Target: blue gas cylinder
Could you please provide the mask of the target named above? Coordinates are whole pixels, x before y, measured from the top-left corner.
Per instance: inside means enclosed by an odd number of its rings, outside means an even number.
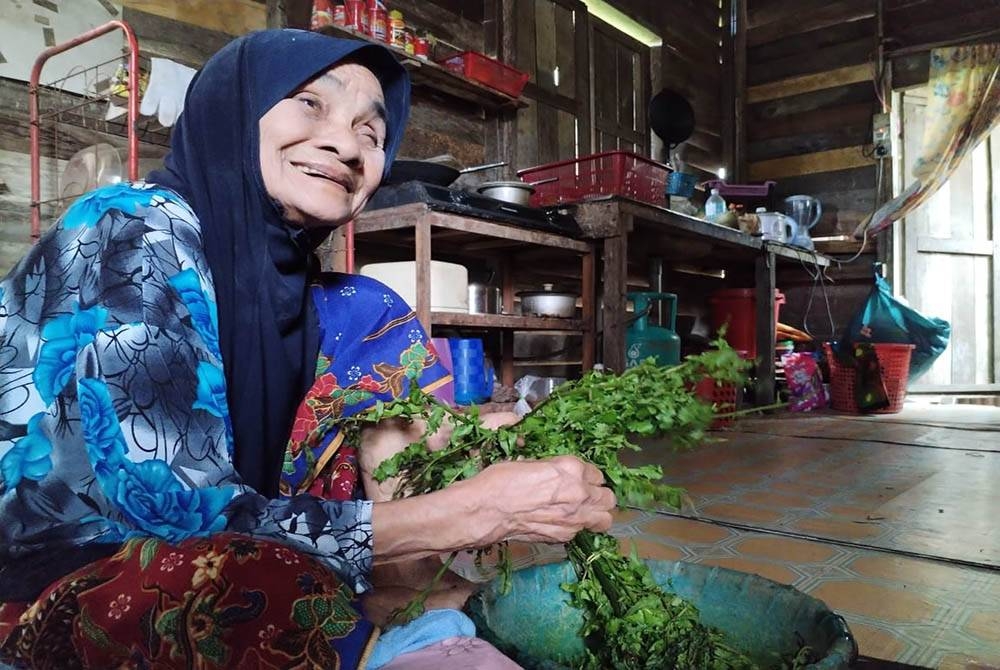
[[[647,358],[653,357],[659,365],[677,365],[680,361],[681,339],[675,332],[677,307],[677,295],[669,293],[649,292],[631,292],[626,295],[634,304],[634,317],[626,332],[626,368],[634,367]],[[651,325],[648,318],[650,303],[659,300],[667,303],[669,328]]]

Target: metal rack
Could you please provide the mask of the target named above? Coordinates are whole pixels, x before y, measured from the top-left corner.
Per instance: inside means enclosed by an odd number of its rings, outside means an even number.
[[[126,161],[128,180],[137,180],[139,171],[139,140],[168,147],[170,132],[153,120],[139,121],[140,71],[149,71],[148,59],[140,56],[137,39],[131,27],[123,21],[115,20],[101,25],[66,42],[44,49],[35,61],[30,75],[29,88],[30,189],[31,241],[36,243],[41,233],[42,205],[63,201],[63,197],[41,200],[41,152],[43,132],[58,153],[61,138],[60,134],[67,125],[127,139],[128,155]],[[75,67],[66,75],[42,84],[40,80],[44,65],[50,58],[120,29],[125,37],[121,55],[102,62]],[[110,103],[126,107],[126,115],[108,120],[106,112]],[[68,91],[69,81],[82,93]]]

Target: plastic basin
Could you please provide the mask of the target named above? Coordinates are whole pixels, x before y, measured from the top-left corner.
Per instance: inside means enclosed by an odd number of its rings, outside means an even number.
[[[675,561],[646,560],[658,584],[694,602],[701,612],[702,621],[719,629],[730,644],[746,653],[762,668],[777,667],[781,656],[793,656],[803,644],[810,646],[818,660],[807,667],[813,670],[847,669],[857,656],[857,645],[846,623],[822,602],[795,589],[758,576],[722,568]],[[527,669],[557,670],[577,666],[585,648],[578,632],[583,622],[580,612],[569,604],[568,595],[559,585],[577,579],[570,564],[563,562],[528,568],[514,573],[510,593],[500,594],[500,580],[492,582],[469,602],[470,615],[477,624],[477,633]]]

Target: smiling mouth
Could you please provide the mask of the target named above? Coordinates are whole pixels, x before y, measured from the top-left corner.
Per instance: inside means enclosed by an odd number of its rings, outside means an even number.
[[[352,185],[350,180],[344,177],[327,171],[321,168],[315,166],[303,164],[293,163],[294,167],[306,176],[319,178],[336,184],[340,186],[349,193],[353,190]]]

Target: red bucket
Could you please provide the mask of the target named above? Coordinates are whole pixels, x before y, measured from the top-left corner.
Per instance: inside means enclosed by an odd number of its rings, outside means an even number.
[[[716,332],[723,326],[728,324],[725,339],[737,351],[746,352],[745,357],[752,360],[757,357],[756,312],[755,289],[749,288],[719,290],[713,293],[710,299],[712,329]],[[785,296],[775,289],[775,309],[774,316],[776,324],[779,319],[780,306],[785,302]]]

